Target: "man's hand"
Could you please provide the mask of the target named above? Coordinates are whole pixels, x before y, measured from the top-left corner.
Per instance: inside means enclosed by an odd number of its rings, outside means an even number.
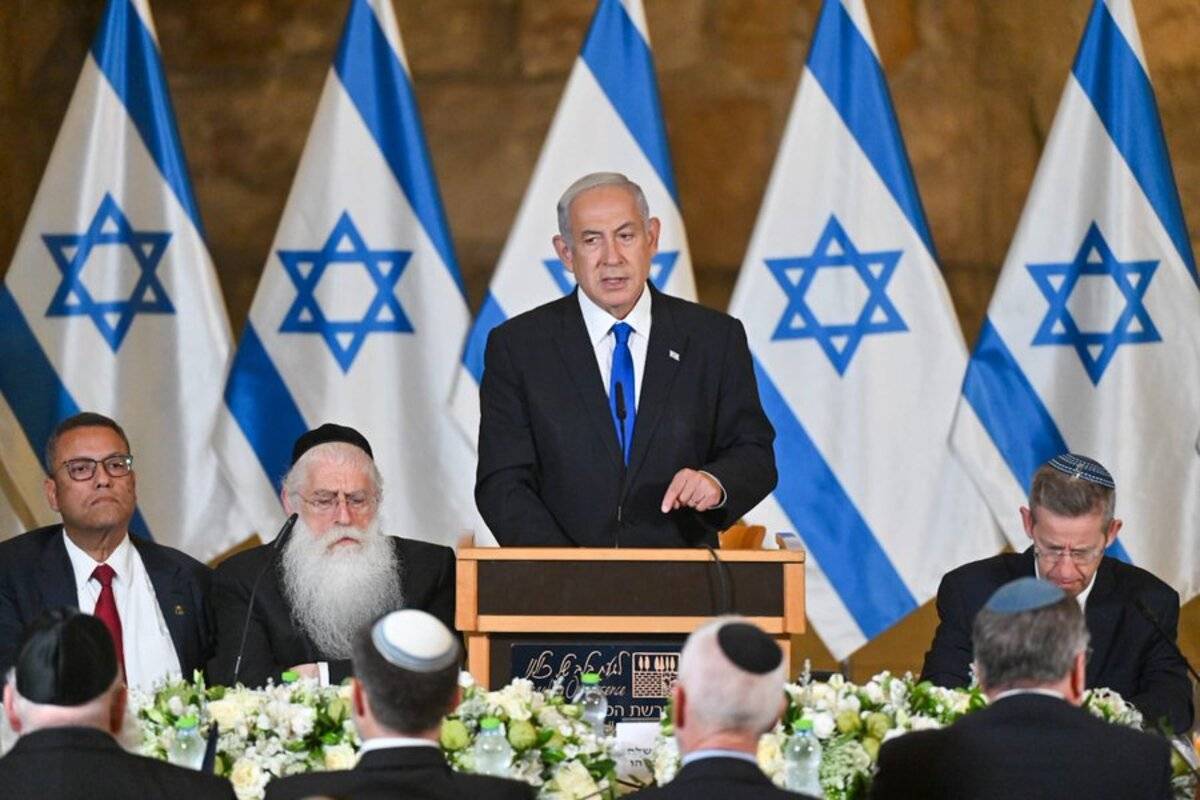
[[[684,507],[692,508],[701,512],[709,510],[721,504],[723,499],[723,489],[715,479],[706,473],[689,468],[683,468],[676,473],[662,500],[661,511],[665,513]]]

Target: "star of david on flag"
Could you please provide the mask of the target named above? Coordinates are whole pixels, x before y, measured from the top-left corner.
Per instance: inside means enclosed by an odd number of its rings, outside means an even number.
[[[395,294],[395,287],[411,256],[411,251],[382,249],[370,250],[347,212],[343,212],[322,248],[318,250],[279,250],[278,255],[297,290],[297,296],[279,328],[281,333],[315,333],[323,338],[343,372],[348,372],[369,333],[409,333],[414,331]],[[361,266],[369,278],[375,293],[358,320],[331,319],[318,301],[317,290],[328,270],[336,265]]]
[[[42,238],[64,277],[46,312],[47,316],[89,316],[114,352],[118,350],[137,313],[174,314],[174,309],[161,282],[155,274],[171,236],[170,232],[136,231],[111,195],[106,193],[86,231],[81,234],[43,234]],[[127,250],[138,267],[138,275],[129,297],[121,300],[97,299],[84,281],[84,272],[91,258],[104,261],[109,246]],[[104,270],[100,265],[89,271],[95,273]]]
[[[679,251],[659,252],[652,258],[650,272],[648,280],[662,292],[669,281],[676,262],[679,256]],[[571,293],[577,285],[574,275],[568,270],[559,258],[549,258],[542,261],[564,296]]]
[[[1117,258],[1093,221],[1073,261],[1063,263],[1037,263],[1026,266],[1050,306],[1031,343],[1035,345],[1067,345],[1076,350],[1093,384],[1097,384],[1120,345],[1159,342],[1161,337],[1144,304],[1145,295],[1159,262],[1151,260],[1121,262]],[[1110,331],[1083,331],[1069,308],[1073,293],[1085,276],[1108,276],[1124,304]]]
[[[788,297],[788,304],[772,336],[774,340],[811,338],[816,340],[839,374],[843,376],[864,335],[906,332],[908,328],[885,291],[902,255],[902,250],[860,252],[835,216],[831,215],[811,254],[807,256],[765,259],[766,264]],[[826,315],[807,298],[821,270],[851,269],[868,292],[864,302],[852,323],[823,322],[820,317]]]

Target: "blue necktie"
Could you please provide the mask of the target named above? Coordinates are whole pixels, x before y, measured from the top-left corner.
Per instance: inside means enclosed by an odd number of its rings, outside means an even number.
[[[634,427],[636,395],[633,360],[628,341],[633,329],[628,323],[620,322],[613,325],[611,329],[615,339],[609,388],[610,406],[619,444],[622,450],[624,461],[628,465]]]

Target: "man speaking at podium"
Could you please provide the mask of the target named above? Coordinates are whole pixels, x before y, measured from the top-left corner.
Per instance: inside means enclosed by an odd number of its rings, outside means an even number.
[[[650,216],[642,188],[618,173],[593,173],[578,180],[565,191],[558,203],[558,235],[552,239],[557,255],[579,284],[576,292],[511,319],[493,330],[488,340],[482,384],[476,501],[484,519],[501,545],[681,547],[716,544],[716,533],[739,519],[775,487],[773,429],[762,410],[743,326],[733,317],[660,293],[647,282],[658,246],[659,220]]]

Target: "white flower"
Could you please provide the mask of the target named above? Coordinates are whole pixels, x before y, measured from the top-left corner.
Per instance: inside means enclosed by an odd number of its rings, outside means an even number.
[[[303,738],[313,731],[316,718],[316,710],[308,706],[297,705],[291,707],[291,712],[290,727],[294,736],[298,738]]]
[[[347,744],[339,744],[337,745],[329,745],[324,747],[324,765],[326,770],[341,770],[353,768],[357,761],[357,756],[354,750]]]
[[[242,711],[238,704],[231,699],[223,699],[209,702],[207,707],[210,716],[218,725],[219,730],[223,733],[231,730],[244,721]]]
[[[784,761],[782,747],[784,740],[784,735],[777,732],[768,732],[761,736],[758,743],[756,757],[760,767],[766,775],[774,780],[783,773]]]
[[[810,717],[813,723],[813,733],[819,739],[827,739],[832,736],[836,729],[836,722],[834,716],[830,713],[826,711],[821,711],[814,714]]]
[[[828,684],[820,683],[813,683],[808,688],[808,699],[807,705],[818,709],[827,710],[833,707],[836,702],[837,694],[833,687]]]
[[[549,705],[545,705],[536,712],[536,716],[538,724],[544,727],[555,728],[567,723],[566,719],[560,712],[557,707]]]
[[[458,678],[458,684],[460,688],[464,689],[464,690],[475,686],[476,682],[472,674],[465,670],[460,670]]]
[[[836,713],[842,713],[848,711],[856,714],[860,712],[861,708],[861,703],[858,697],[853,694],[839,698],[836,707]]]
[[[255,762],[248,758],[240,758],[234,765],[229,776],[230,781],[239,800],[256,800],[263,796],[268,776]]]
[[[943,726],[937,719],[922,715],[913,715],[909,720],[908,728],[913,731],[940,729]]]
[[[866,684],[863,688],[864,693],[869,701],[875,705],[882,705],[886,699],[883,687],[878,681],[872,680]]]
[[[653,746],[651,759],[655,783],[661,786],[671,781],[679,769],[680,754],[678,748],[677,742],[673,736],[664,737],[660,735]]]
[[[558,766],[554,773],[553,780],[554,785],[566,800],[578,800],[596,794],[599,790],[595,782],[585,767],[577,761],[565,761]]]
[[[518,679],[502,689],[490,693],[488,697],[489,703],[497,707],[509,720],[528,720],[532,717],[531,704],[533,693],[532,683],[528,680]]]

